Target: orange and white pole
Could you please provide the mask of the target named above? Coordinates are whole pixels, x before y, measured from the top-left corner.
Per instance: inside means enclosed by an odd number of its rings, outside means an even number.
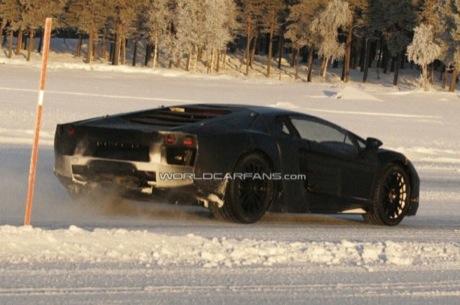
[[[25,227],[26,226],[30,225],[31,215],[33,203],[33,197],[35,182],[36,170],[38,155],[38,148],[43,104],[46,78],[48,57],[49,53],[49,49],[51,32],[52,18],[46,18],[45,27],[43,47],[41,72],[39,90],[37,108],[36,120],[34,138],[32,151],[31,156],[30,168],[29,175],[29,183],[25,214],[24,223]]]

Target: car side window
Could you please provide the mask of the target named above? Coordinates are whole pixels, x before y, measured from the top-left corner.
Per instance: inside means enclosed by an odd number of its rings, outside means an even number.
[[[335,126],[327,124],[328,123],[312,118],[307,118],[291,117],[291,122],[298,132],[301,138],[312,142],[316,142],[327,148],[344,153],[356,154],[358,150],[349,134],[345,131]]]
[[[276,118],[276,128],[278,133],[287,136],[294,136],[295,132],[293,132],[292,127],[289,127],[289,120],[285,117],[284,116]]]

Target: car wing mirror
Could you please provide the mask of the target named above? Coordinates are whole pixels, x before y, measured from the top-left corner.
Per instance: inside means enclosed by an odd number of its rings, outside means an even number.
[[[366,149],[370,150],[377,149],[383,145],[383,142],[380,140],[375,138],[369,137],[368,137],[365,142],[366,144]]]

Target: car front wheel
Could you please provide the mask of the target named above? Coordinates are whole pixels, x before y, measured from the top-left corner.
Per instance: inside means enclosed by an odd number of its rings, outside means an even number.
[[[368,214],[362,215],[365,221],[372,224],[393,226],[399,224],[403,219],[407,213],[410,199],[410,186],[408,174],[405,171],[401,166],[393,164],[387,167],[383,172],[377,184],[374,194],[373,201]]]

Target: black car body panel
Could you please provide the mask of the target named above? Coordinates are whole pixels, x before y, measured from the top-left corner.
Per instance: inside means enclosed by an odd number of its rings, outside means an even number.
[[[228,179],[224,179],[225,175],[233,173],[238,160],[248,154],[257,153],[270,162],[273,173],[277,173],[275,198],[268,209],[274,212],[311,213],[366,213],[370,209],[378,177],[389,164],[398,164],[404,168],[410,178],[410,205],[407,215],[415,215],[418,207],[419,189],[419,178],[411,162],[402,154],[370,145],[362,138],[338,126],[324,120],[304,114],[275,108],[238,105],[196,104],[160,108],[92,119],[57,125],[55,137],[55,173],[70,192],[78,192],[92,185],[102,186],[115,185],[123,194],[149,200],[162,199],[165,193],[172,202],[199,203],[207,206],[214,204],[221,206],[225,204]],[[304,175],[306,179],[287,179],[286,175],[292,178]]]

